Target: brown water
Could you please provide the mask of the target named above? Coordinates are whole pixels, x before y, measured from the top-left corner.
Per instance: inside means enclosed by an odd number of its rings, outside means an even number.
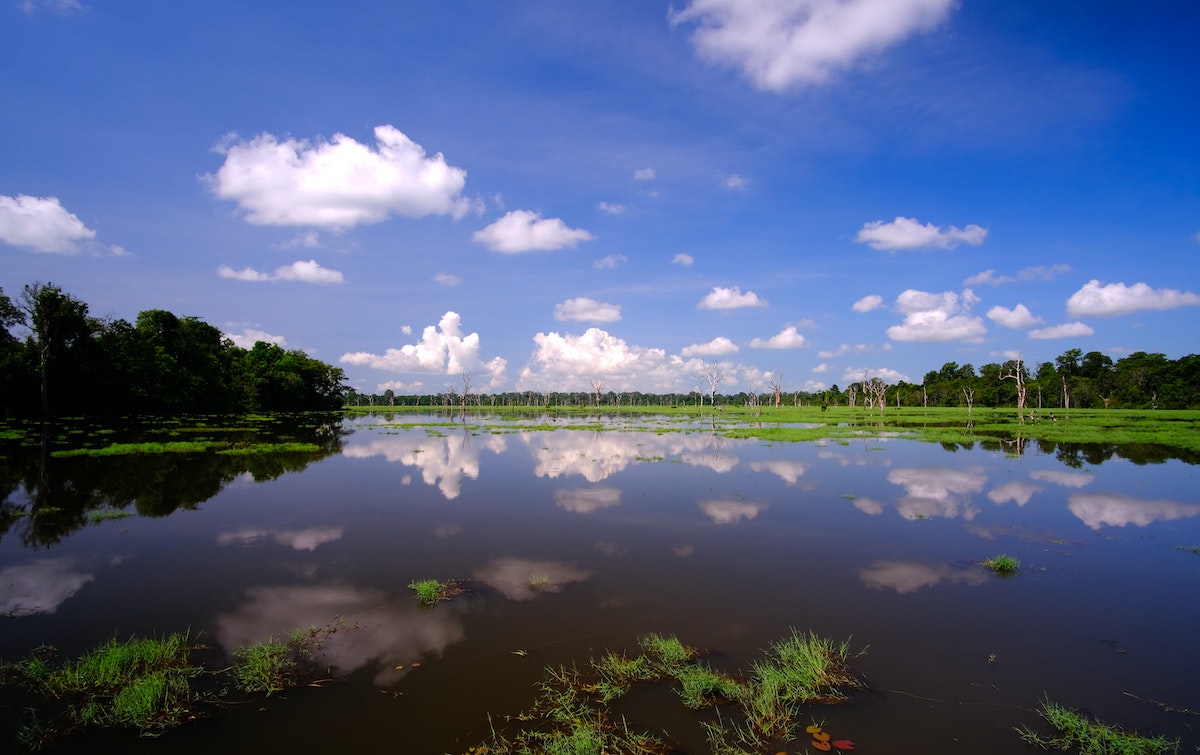
[[[1196,467],[1174,460],[1150,465],[1028,444],[1018,457],[984,445],[953,448],[896,439],[778,444],[720,439],[702,427],[662,423],[649,431],[447,427],[411,429],[374,417],[279,431],[290,439],[318,439],[323,452],[266,459],[196,456],[46,460],[10,448],[2,461],[9,511],[56,505],[63,513],[8,519],[0,543],[0,625],[0,656],[13,661],[46,642],[74,656],[109,638],[188,630],[203,637],[218,660],[233,648],[306,626],[344,625],[324,647],[332,682],[221,710],[153,739],[116,731],[58,743],[49,751],[194,752],[462,752],[488,738],[489,722],[529,707],[544,667],[586,662],[654,631],[715,652],[713,662],[743,670],[794,628],[844,640],[867,652],[852,663],[870,686],[844,706],[806,708],[800,725],[817,722],[864,753],[1009,753],[1025,751],[1012,726],[1041,727],[1035,710],[1044,697],[1138,730],[1182,738],[1184,753],[1200,744],[1200,717],[1170,712],[1146,700],[1200,711],[1200,555],[1200,510]],[[708,753],[698,714],[684,709],[668,689],[651,687],[630,694],[614,708],[635,728],[666,735],[691,753]],[[427,610],[418,607],[408,583],[426,577],[470,580],[471,592]],[[0,708],[0,741],[11,742],[24,703],[9,689]],[[138,516],[88,525],[82,511],[100,502],[140,512]],[[1001,579],[978,564],[1002,552],[1021,559],[1017,576]],[[550,587],[536,590],[529,577],[549,577]],[[807,752],[802,734],[785,751]]]

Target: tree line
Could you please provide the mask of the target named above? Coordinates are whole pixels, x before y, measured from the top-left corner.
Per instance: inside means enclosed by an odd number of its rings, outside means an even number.
[[[160,308],[141,312],[134,322],[90,316],[87,304],[52,283],[27,284],[14,301],[0,289],[0,413],[19,415],[64,416],[75,414],[280,411],[329,410],[343,406],[345,372],[297,351],[260,341],[250,349],[238,347],[217,328],[196,317],[181,317]]]

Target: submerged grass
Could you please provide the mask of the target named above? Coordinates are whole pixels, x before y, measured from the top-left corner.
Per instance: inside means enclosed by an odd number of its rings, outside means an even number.
[[[1083,755],[1161,755],[1178,752],[1179,741],[1159,736],[1149,737],[1125,730],[1099,721],[1046,699],[1042,704],[1040,714],[1054,732],[1048,739],[1026,727],[1017,727],[1017,731],[1025,743],[1045,749],[1055,749],[1063,751],[1077,751]]]
[[[415,591],[419,603],[424,606],[432,606],[442,601],[466,592],[466,587],[464,582],[460,580],[451,580],[444,582],[431,578],[412,581],[407,587]]]
[[[1007,554],[999,554],[999,555],[981,562],[983,566],[987,567],[995,573],[1002,576],[1010,576],[1014,574],[1018,571],[1020,564],[1019,560],[1014,557]]]

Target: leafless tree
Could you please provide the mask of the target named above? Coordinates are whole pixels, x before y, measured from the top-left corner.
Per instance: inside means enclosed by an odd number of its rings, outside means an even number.
[[[710,390],[710,406],[715,406],[715,394],[719,385],[728,379],[728,373],[724,365],[720,362],[716,360],[711,360],[702,365],[697,377],[708,383]]]
[[[876,376],[863,383],[863,390],[866,395],[869,406],[877,406],[882,415],[885,410],[885,405],[887,384],[880,378]]]
[[[774,407],[779,410],[781,404],[783,372],[777,370],[771,370],[769,382],[774,395]]]
[[[1027,390],[1025,382],[1025,378],[1021,355],[1018,354],[1013,368],[1009,373],[1000,375],[1001,380],[1012,379],[1015,381],[1017,388],[1017,401],[1018,415],[1021,423],[1024,424],[1024,417],[1023,412],[1025,407]]]
[[[856,385],[852,383],[847,387],[846,392],[848,402],[848,406],[852,408],[856,406],[857,392]]]
[[[975,392],[973,387],[965,387],[962,389],[968,410],[968,414],[970,414],[973,405]]]
[[[604,381],[600,378],[596,378],[591,381],[591,385],[594,393],[596,406],[599,407],[606,388]]]

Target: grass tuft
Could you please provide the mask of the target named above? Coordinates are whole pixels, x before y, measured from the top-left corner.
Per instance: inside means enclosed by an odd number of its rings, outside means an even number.
[[[1045,749],[1055,749],[1063,751],[1076,750],[1083,755],[1161,755],[1178,752],[1179,741],[1167,739],[1161,736],[1148,737],[1104,723],[1045,699],[1039,713],[1055,732],[1048,739],[1024,726],[1017,727],[1017,732],[1025,743]]]
[[[1000,554],[990,559],[983,561],[982,565],[990,569],[997,574],[1003,576],[1010,576],[1016,573],[1019,568],[1020,564],[1019,560],[1012,556],[1005,554]]]

